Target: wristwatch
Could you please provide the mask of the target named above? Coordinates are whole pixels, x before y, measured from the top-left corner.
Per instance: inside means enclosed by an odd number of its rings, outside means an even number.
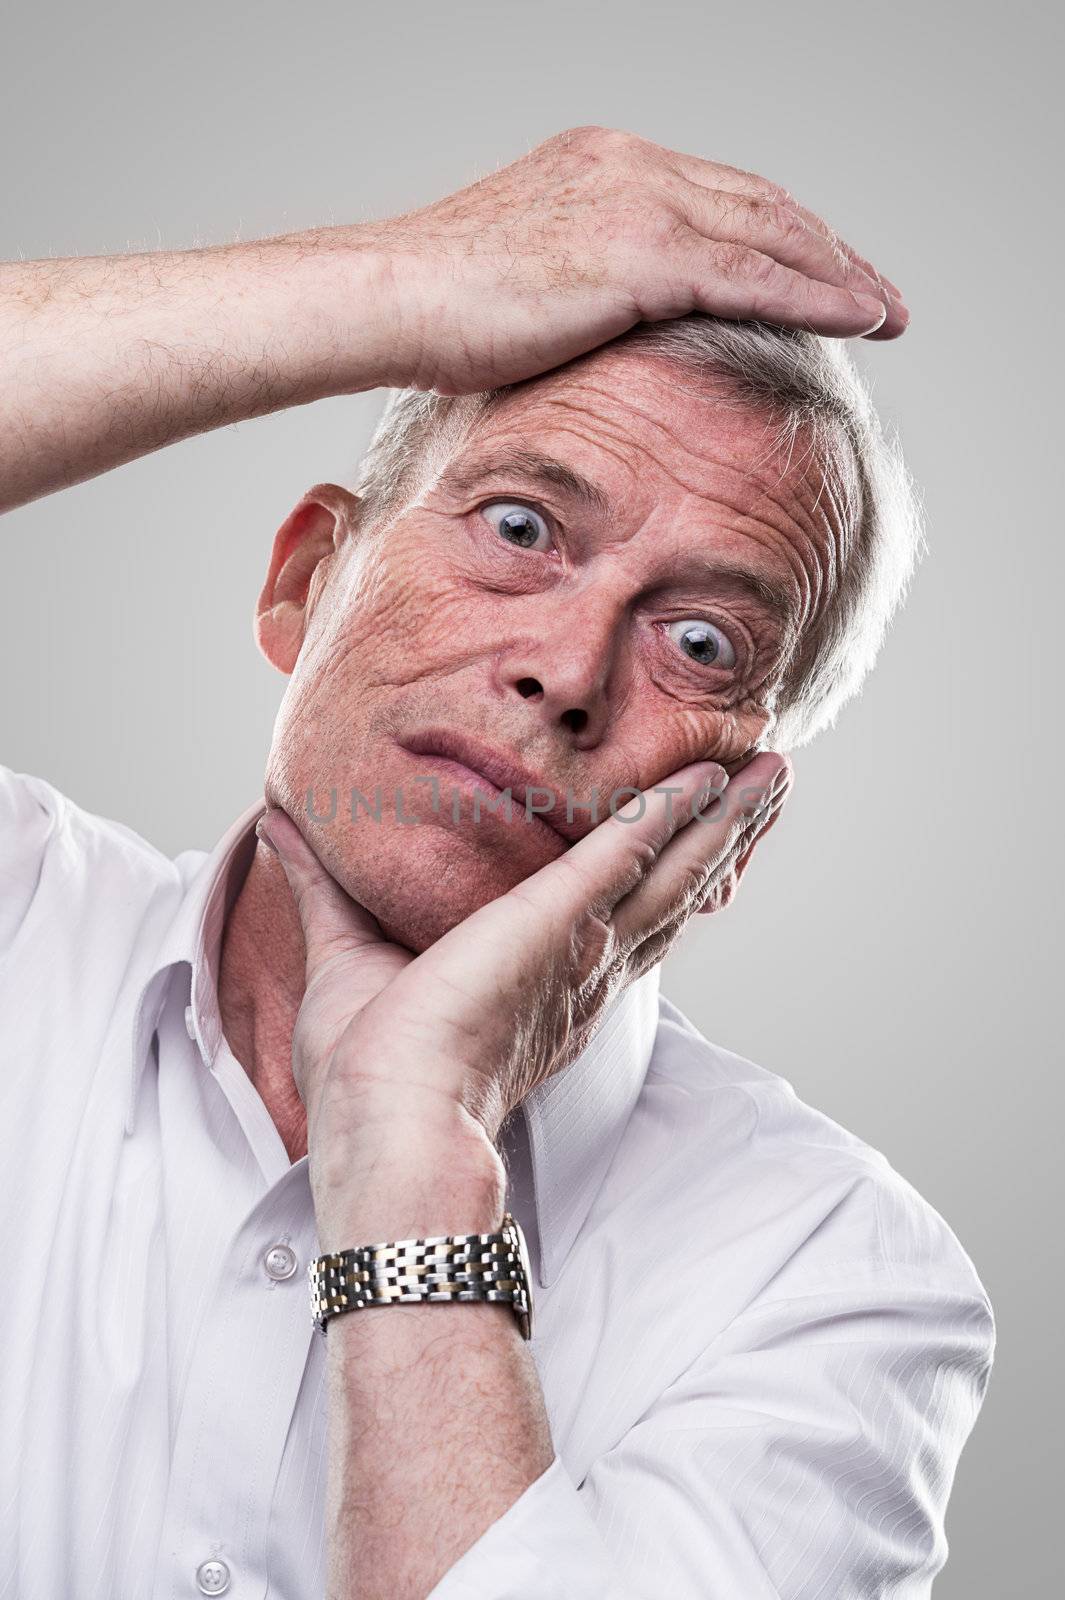
[[[527,1250],[520,1224],[506,1211],[499,1232],[403,1240],[367,1245],[317,1257],[308,1268],[313,1321],[323,1335],[331,1318],[341,1313],[400,1303],[499,1302],[512,1305],[524,1340],[532,1336],[532,1301]]]

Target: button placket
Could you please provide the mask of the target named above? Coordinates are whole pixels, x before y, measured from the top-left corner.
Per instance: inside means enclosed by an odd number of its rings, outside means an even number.
[[[171,1484],[162,1534],[162,1547],[183,1554],[180,1573],[162,1563],[153,1600],[165,1600],[182,1593],[227,1595],[246,1592],[250,1600],[262,1600],[269,1588],[263,1565],[268,1547],[271,1494],[282,1464],[314,1334],[312,1320],[284,1282],[299,1282],[299,1265],[313,1245],[313,1233],[292,1227],[292,1212],[309,1206],[304,1172],[292,1172],[254,1203],[231,1240],[197,1334],[172,1452]],[[218,1539],[232,1534],[238,1528],[249,1560],[236,1571],[223,1557]],[[264,1318],[263,1289],[278,1296],[275,1314]],[[267,1269],[267,1256],[274,1270],[288,1271],[291,1257],[292,1279],[273,1279]]]

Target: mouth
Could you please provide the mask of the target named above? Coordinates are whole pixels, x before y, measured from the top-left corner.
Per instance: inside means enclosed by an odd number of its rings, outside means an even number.
[[[424,758],[441,778],[449,777],[453,787],[471,793],[479,790],[484,800],[492,804],[492,814],[507,816],[494,803],[508,789],[512,797],[511,816],[525,826],[541,826],[569,846],[595,826],[586,811],[577,810],[582,797],[573,797],[567,809],[566,792],[547,780],[545,776],[527,768],[515,758],[457,730],[430,728],[402,738],[398,742],[408,753]]]

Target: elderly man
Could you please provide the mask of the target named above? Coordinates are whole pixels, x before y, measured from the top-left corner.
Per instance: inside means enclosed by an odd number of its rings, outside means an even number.
[[[913,568],[921,535],[906,474],[843,350],[846,336],[896,337],[907,322],[897,291],[792,197],[754,175],[595,128],[572,130],[456,196],[400,219],[212,250],[5,268],[4,499],[12,506],[201,430],[329,394],[395,387],[354,490],[317,485],[277,532],[255,622],[261,650],[287,676],[262,794],[210,853],[165,858],[121,825],[87,814],[43,780],[2,770],[5,1252],[2,1593],[28,1600],[129,1595],[477,1600],[924,1597],[945,1558],[945,1501],[990,1370],[994,1323],[980,1280],[948,1227],[877,1153],[798,1100],[784,1081],[706,1040],[658,991],[658,964],[692,914],[726,906],[791,786],[791,751],[829,724],[868,671]]]

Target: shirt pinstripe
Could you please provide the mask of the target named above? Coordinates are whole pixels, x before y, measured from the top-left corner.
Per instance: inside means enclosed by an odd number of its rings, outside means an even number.
[[[705,1040],[659,992],[657,970],[622,995],[582,1058],[534,1093],[507,1129],[508,1201],[529,1239],[536,1303],[535,1355],[557,1452],[552,1465],[435,1586],[432,1600],[719,1600],[920,1600],[945,1559],[944,1512],[959,1454],[975,1419],[993,1359],[994,1321],[977,1274],[949,1228],[879,1154],[797,1099],[784,1080]],[[0,1094],[6,1282],[0,1369],[0,1596],[5,1600],[168,1600],[197,1595],[196,1569],[208,1558],[223,1561],[238,1600],[320,1600],[324,1593],[325,1400],[323,1346],[311,1327],[304,1268],[318,1246],[304,1160],[291,1165],[269,1114],[221,1035],[214,983],[223,917],[254,845],[252,806],[213,850],[165,858],[124,826],[89,815],[42,780],[0,769],[0,992],[6,1057]],[[267,1273],[264,1256],[277,1243],[291,1248],[299,1267],[287,1280]]]

